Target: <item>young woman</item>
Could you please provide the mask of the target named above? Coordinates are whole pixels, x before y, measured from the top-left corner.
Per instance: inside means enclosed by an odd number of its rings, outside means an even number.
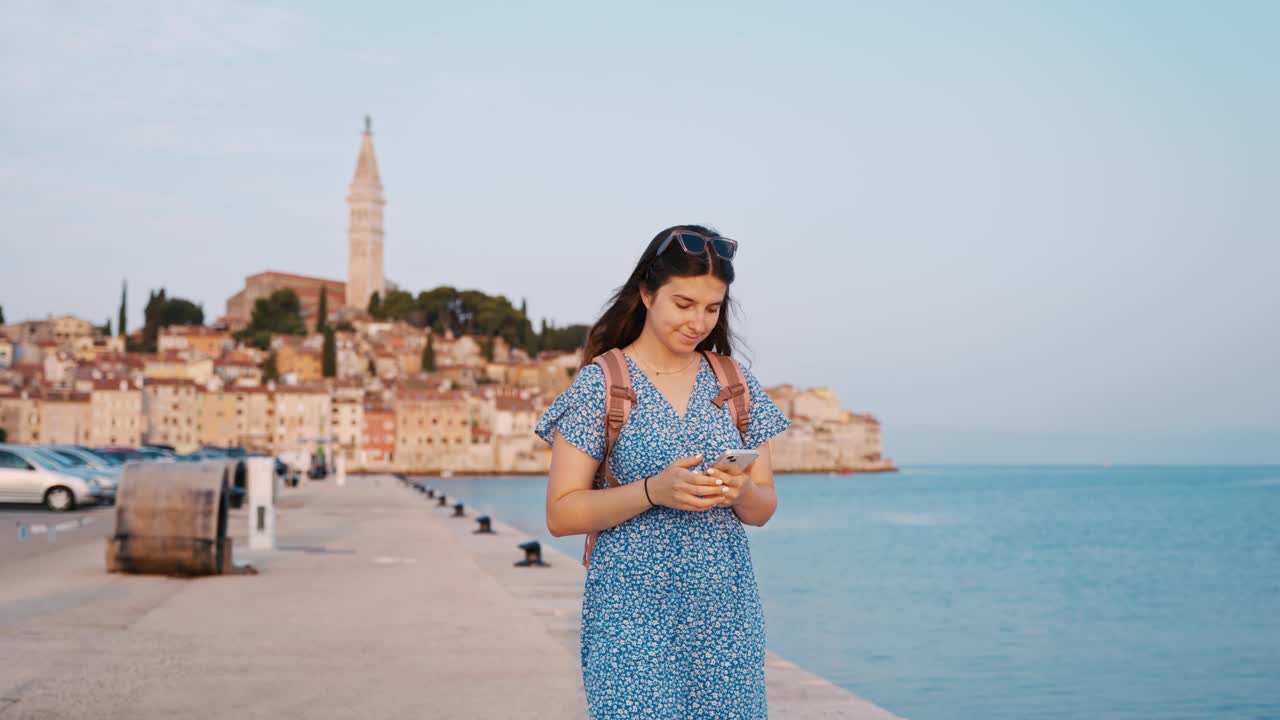
[[[729,403],[720,408],[710,401],[721,389],[704,351],[732,355],[734,338],[729,321],[736,243],[701,226],[685,225],[666,229],[652,240],[631,274],[587,336],[582,367],[571,387],[556,399],[538,422],[536,433],[553,447],[546,505],[548,530],[556,536],[599,532],[588,567],[582,608],[581,665],[591,718],[754,720],[767,717],[764,620],[743,523],[762,527],[778,507],[767,441],[790,425],[749,369],[743,368],[750,394],[750,426],[745,438],[737,430]],[[618,487],[596,480],[604,454],[606,393],[604,373],[592,359],[614,347],[623,350],[636,400],[609,459]],[[745,447],[761,452],[754,464],[739,474],[709,468],[722,450]]]

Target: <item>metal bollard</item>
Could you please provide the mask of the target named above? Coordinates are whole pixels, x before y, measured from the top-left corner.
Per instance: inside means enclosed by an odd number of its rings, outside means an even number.
[[[530,567],[534,566],[547,567],[550,565],[542,560],[541,549],[540,542],[533,540],[522,544],[521,543],[518,547],[525,552],[525,559],[514,563],[514,566],[521,567]]]
[[[460,502],[454,505],[454,510],[453,517],[465,517],[464,508],[464,504]]]
[[[447,497],[442,493],[438,498],[437,507],[445,507],[447,504]]]
[[[431,488],[424,488],[428,498],[436,498],[436,491]]]
[[[495,534],[495,533],[491,526],[491,519],[489,515],[484,515],[477,518],[479,529],[475,530],[473,534]]]

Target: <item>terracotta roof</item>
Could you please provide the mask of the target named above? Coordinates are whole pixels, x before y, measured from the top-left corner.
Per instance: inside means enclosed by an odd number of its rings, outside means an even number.
[[[96,391],[121,391],[121,383],[125,384],[124,391],[136,391],[140,389],[128,382],[128,380],[120,378],[101,378],[93,381],[93,389]]]
[[[396,387],[395,396],[398,399],[417,401],[442,402],[465,402],[466,394],[460,391],[441,391],[403,387]]]
[[[328,396],[329,392],[323,385],[311,384],[301,384],[297,385],[277,385],[276,390],[277,393],[297,394],[322,395]]]
[[[178,336],[216,336],[229,334],[224,330],[219,330],[212,327],[200,325],[175,325],[163,327],[159,331],[161,335]]]
[[[511,397],[499,397],[495,398],[496,410],[512,412],[532,412],[534,408],[532,404],[527,400],[521,398]]]
[[[346,283],[342,281],[282,272],[276,271],[264,271],[249,276],[245,279],[250,279],[268,277],[285,280],[294,280],[318,283],[322,283],[335,286],[340,285],[345,289]]]
[[[72,402],[85,403],[89,402],[90,397],[88,393],[64,390],[59,390],[48,388],[37,388],[35,396],[44,401],[49,402]]]
[[[145,381],[145,386],[186,386],[195,387],[196,385],[194,381],[184,378],[147,378]]]

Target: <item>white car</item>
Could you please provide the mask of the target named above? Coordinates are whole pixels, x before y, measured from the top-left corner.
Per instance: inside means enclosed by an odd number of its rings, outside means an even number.
[[[42,503],[50,510],[59,512],[73,509],[81,504],[95,504],[102,495],[101,485],[95,480],[82,478],[62,471],[52,462],[28,446],[9,444],[0,444],[0,502],[13,503]]]

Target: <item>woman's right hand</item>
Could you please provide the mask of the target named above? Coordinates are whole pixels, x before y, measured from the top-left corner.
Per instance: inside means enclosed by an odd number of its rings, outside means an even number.
[[[722,482],[712,477],[688,470],[702,461],[703,455],[696,455],[676,460],[658,474],[649,478],[648,483],[649,493],[654,503],[679,510],[699,512],[717,506],[724,492]]]

